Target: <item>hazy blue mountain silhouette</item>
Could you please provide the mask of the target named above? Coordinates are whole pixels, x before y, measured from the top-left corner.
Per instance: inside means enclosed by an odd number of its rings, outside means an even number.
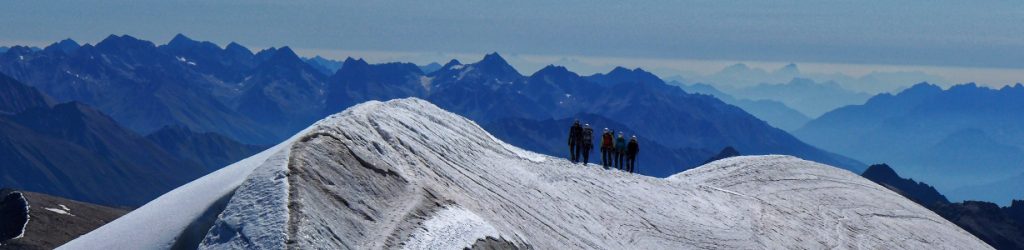
[[[810,79],[800,78],[794,78],[786,83],[776,84],[764,83],[749,87],[722,90],[737,98],[755,100],[773,100],[778,101],[810,117],[817,117],[827,112],[840,107],[864,103],[871,95],[846,89],[834,82],[816,82]]]
[[[995,89],[969,84],[958,85],[945,90],[931,84],[920,83],[895,95],[881,94],[873,97],[863,105],[848,106],[832,111],[812,121],[794,133],[802,139],[819,147],[867,161],[886,161],[900,167],[901,172],[916,179],[927,181],[951,196],[951,200],[984,199],[1005,204],[1012,199],[1023,197],[1019,189],[978,190],[974,192],[950,192],[960,187],[980,185],[997,181],[1024,173],[1024,116],[1019,115],[1024,108],[1024,86],[1018,85]]]
[[[789,107],[779,101],[763,99],[761,100],[739,99],[720,91],[712,86],[707,84],[698,83],[692,84],[685,84],[678,82],[672,82],[668,84],[675,85],[690,93],[697,93],[711,95],[729,104],[734,105],[778,128],[788,131],[792,131],[801,127],[811,119],[804,114]]]

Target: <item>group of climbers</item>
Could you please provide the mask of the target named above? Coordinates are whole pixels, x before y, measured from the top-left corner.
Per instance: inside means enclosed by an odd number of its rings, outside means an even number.
[[[604,128],[601,138],[600,150],[602,157],[602,166],[607,169],[611,167],[631,173],[635,173],[636,159],[639,151],[639,147],[636,135],[633,135],[627,143],[623,132],[619,132],[617,138],[615,136],[615,131]],[[576,120],[570,128],[568,142],[570,149],[570,160],[574,163],[580,162],[581,155],[584,165],[588,165],[590,153],[593,148],[593,130],[588,123],[581,126],[579,120]]]

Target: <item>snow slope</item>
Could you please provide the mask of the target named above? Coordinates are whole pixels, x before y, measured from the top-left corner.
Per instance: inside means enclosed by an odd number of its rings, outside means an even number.
[[[282,144],[170,192],[126,216],[63,246],[67,249],[156,249],[172,247],[180,233],[218,200],[231,198],[198,247],[205,249],[274,248],[378,249],[383,248],[437,249],[464,248],[491,237],[517,246],[544,249],[585,248],[616,249],[654,249],[703,248],[726,249],[860,248],[881,249],[991,249],[984,243],[924,208],[880,186],[844,170],[788,156],[757,156],[728,158],[664,179],[660,179],[571,164],[564,160],[528,152],[499,141],[472,122],[419,99],[405,99],[386,102],[367,102],[322,120]]]

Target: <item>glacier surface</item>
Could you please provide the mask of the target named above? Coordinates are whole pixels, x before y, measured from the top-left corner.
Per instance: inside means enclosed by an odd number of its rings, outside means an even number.
[[[230,198],[198,246],[203,249],[269,248],[362,249],[398,248],[419,249],[445,249],[469,247],[486,237],[525,247],[544,249],[804,249],[843,248],[893,249],[991,249],[985,243],[912,201],[845,170],[788,156],[747,156],[724,159],[663,179],[573,164],[565,160],[532,153],[499,141],[470,120],[443,110],[423,100],[411,98],[382,102],[366,102],[320,121],[281,144],[172,191],[121,218],[71,242],[62,249],[166,249],[174,246],[184,231],[220,200]]]

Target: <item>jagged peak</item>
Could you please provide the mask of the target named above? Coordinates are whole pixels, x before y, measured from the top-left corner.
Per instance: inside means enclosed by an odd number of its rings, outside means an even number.
[[[246,47],[243,46],[235,42],[231,42],[225,47],[224,51],[236,54],[241,54],[249,56],[253,55],[252,51]]]
[[[323,75],[311,66],[294,52],[289,46],[285,46],[266,53],[272,53],[269,58],[261,64],[261,67],[267,67],[282,66],[307,71],[319,75]]]
[[[931,84],[927,82],[921,82],[906,89],[899,93],[900,95],[908,93],[927,93],[942,92],[942,88],[937,85]]]
[[[287,58],[292,59],[292,58],[301,60],[301,58],[288,46],[284,46],[279,49],[274,53],[275,57],[283,57]]]
[[[532,74],[536,76],[551,75],[570,75],[578,76],[575,72],[569,71],[566,67],[557,65],[550,64]]]
[[[881,164],[875,164],[870,166],[864,171],[862,175],[867,176],[892,177],[899,178],[899,175],[888,165],[883,163]]]
[[[342,69],[350,68],[351,69],[355,69],[352,67],[361,67],[370,65],[362,58],[360,58],[356,59],[351,57],[347,57],[343,62],[342,67]]]
[[[952,86],[947,90],[950,91],[956,91],[973,90],[982,89],[988,87],[982,87],[977,84],[973,82],[969,82],[967,83],[957,84]]]
[[[270,48],[263,49],[256,53],[258,55],[271,55],[275,54],[278,49],[279,48],[273,47],[268,47]]]
[[[507,65],[508,63],[501,55],[496,52],[491,52],[493,53],[486,54],[481,61],[480,61],[476,64],[505,64]]]
[[[70,38],[66,38],[66,39],[56,42],[44,48],[45,51],[61,51],[65,53],[70,53],[76,50],[82,46],[75,41]]]
[[[132,48],[155,48],[156,46],[152,42],[138,39],[129,35],[123,35],[119,36],[112,34],[94,46],[99,49],[110,48],[123,48],[127,47]]]
[[[181,33],[178,33],[172,38],[168,44],[169,45],[186,45],[195,44],[199,42],[186,36]]]
[[[240,49],[251,52],[248,48],[244,46],[233,41],[232,40],[225,48],[225,50],[235,50]]]
[[[473,69],[482,71],[491,74],[495,74],[499,78],[505,80],[509,80],[513,78],[521,77],[521,74],[496,52],[487,54],[481,61],[471,64]]]
[[[644,70],[638,67],[633,69],[629,69],[621,66],[617,66],[606,74],[610,76],[617,75],[621,75],[625,76],[628,75],[637,76],[654,77],[658,77],[650,72]]]
[[[440,68],[445,69],[449,69],[454,66],[461,65],[462,65],[462,63],[456,59],[451,59],[450,61],[445,64]]]
[[[607,75],[618,74],[622,74],[632,72],[634,71],[621,66],[617,66],[615,67],[607,73]]]
[[[66,38],[54,44],[57,44],[65,46],[71,46],[80,47],[81,45],[76,41],[70,38]]]

